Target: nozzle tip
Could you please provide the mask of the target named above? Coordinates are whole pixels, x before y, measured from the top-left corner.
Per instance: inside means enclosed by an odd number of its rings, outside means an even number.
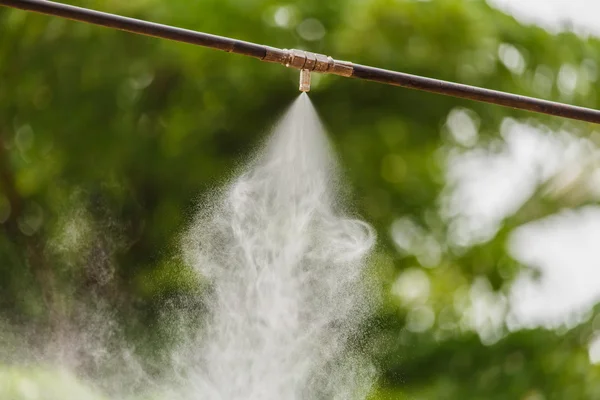
[[[299,90],[303,92],[308,92],[310,91],[311,81],[311,74],[309,70],[305,69],[301,69],[300,74],[300,79]]]

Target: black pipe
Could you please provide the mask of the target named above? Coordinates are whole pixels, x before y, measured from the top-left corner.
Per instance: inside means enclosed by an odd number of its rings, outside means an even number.
[[[567,118],[600,124],[600,111],[503,92],[392,71],[335,60],[327,56],[296,50],[283,50],[271,47],[228,38],[106,13],[44,0],[0,0],[0,5],[51,15],[113,28],[140,34],[183,42],[249,56],[265,61],[280,63],[290,67],[357,78],[445,95],[462,98]]]
[[[168,39],[245,55],[261,59],[265,57],[267,47],[261,45],[194,31],[146,21],[116,15],[54,2],[41,0],[0,0],[0,5],[75,20],[154,37]]]
[[[352,77],[403,87],[456,97],[495,104],[508,107],[536,112],[566,118],[596,123],[600,123],[600,110],[591,109],[524,96],[461,84],[381,69],[357,64],[353,64],[353,72]]]

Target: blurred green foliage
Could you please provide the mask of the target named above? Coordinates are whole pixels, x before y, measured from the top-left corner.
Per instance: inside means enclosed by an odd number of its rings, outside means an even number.
[[[131,339],[145,349],[167,344],[159,323],[164,305],[199,287],[195,277],[178,259],[178,239],[202,194],[229,178],[238,165],[259,145],[271,126],[296,96],[297,72],[239,56],[29,13],[0,8],[0,316],[13,324],[24,324],[51,331],[68,325],[77,303],[100,299],[115,308]],[[359,211],[379,231],[379,246],[373,269],[384,291],[383,305],[365,333],[364,343],[382,373],[371,399],[600,399],[600,369],[587,361],[587,345],[595,330],[591,320],[564,332],[537,329],[512,332],[502,324],[501,339],[484,344],[473,330],[460,328],[461,309],[451,306],[476,278],[485,277],[494,290],[504,294],[522,266],[508,255],[505,244],[512,229],[568,206],[537,195],[504,222],[493,239],[457,250],[450,245],[448,221],[440,216],[440,194],[447,181],[439,150],[457,145],[444,129],[450,111],[462,106],[478,115],[480,144],[499,139],[499,126],[504,118],[536,119],[552,127],[564,127],[588,135],[593,127],[477,103],[332,76],[316,76],[311,96],[339,153]],[[594,80],[579,80],[573,91],[565,91],[552,82],[564,65],[600,64],[600,42],[567,33],[552,35],[538,27],[524,26],[479,0],[345,0],[282,2],[273,0],[129,1],[78,0],[77,5],[283,48],[302,48],[369,65],[599,108]],[[436,316],[433,326],[419,333],[405,329],[412,306],[391,293],[398,275],[412,268],[424,272],[432,288],[426,305]],[[393,222],[405,217],[440,244],[441,253],[433,268],[423,269],[418,256],[398,252],[389,234]],[[498,53],[507,52],[515,56],[503,63]]]
[[[83,400],[105,400],[84,385],[75,377],[63,371],[52,371],[48,369],[41,368],[31,369],[7,368],[0,368],[0,394],[7,399],[37,399],[42,398],[46,400],[62,400],[66,398],[75,398]]]

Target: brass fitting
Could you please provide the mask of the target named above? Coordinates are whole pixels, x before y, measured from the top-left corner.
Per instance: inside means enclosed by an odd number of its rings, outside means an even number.
[[[311,81],[311,74],[310,70],[306,69],[301,69],[300,72],[300,77],[299,90],[303,92],[308,92],[310,91]]]
[[[266,56],[263,59],[263,61],[280,63],[288,67],[322,73],[326,73],[349,77],[353,74],[353,67],[352,63],[343,61],[335,60],[331,57],[306,51],[294,49],[289,50],[285,49],[267,48]]]

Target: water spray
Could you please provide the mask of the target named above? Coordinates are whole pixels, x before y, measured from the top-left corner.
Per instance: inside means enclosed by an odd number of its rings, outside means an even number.
[[[451,82],[336,60],[331,57],[306,51],[282,49],[155,23],[92,10],[44,0],[0,0],[0,5],[66,18],[149,36],[157,37],[202,46],[253,57],[266,62],[277,63],[300,70],[300,90],[306,92],[310,90],[310,72],[324,73],[361,79],[461,98],[577,120],[600,124],[600,110],[581,107],[462,84]]]

